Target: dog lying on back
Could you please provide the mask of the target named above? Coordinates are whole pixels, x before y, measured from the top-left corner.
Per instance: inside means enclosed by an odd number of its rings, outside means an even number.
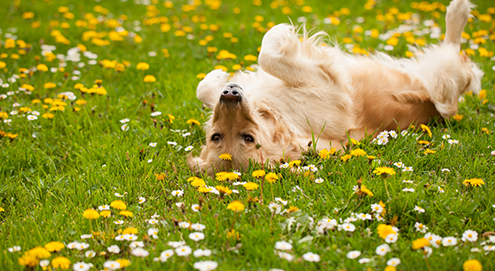
[[[303,30],[303,40],[299,41],[298,30],[287,24],[277,25],[267,32],[263,39],[259,59],[259,67],[256,72],[238,72],[230,79],[228,73],[218,70],[211,71],[198,85],[197,98],[214,111],[206,126],[206,143],[199,157],[188,156],[187,160],[189,167],[196,172],[206,172],[211,175],[216,171],[247,168],[251,160],[260,162],[298,159],[313,137],[320,135],[316,147],[320,150],[331,146],[337,149],[351,137],[360,140],[367,134],[376,134],[382,131],[408,127],[412,124],[426,124],[435,117],[448,118],[457,113],[458,97],[469,91],[480,92],[483,73],[468,57],[460,53],[461,34],[468,20],[473,5],[467,0],[453,0],[447,9],[445,41],[441,44],[429,47],[413,59],[395,59],[383,53],[378,53],[368,57],[350,55],[343,52],[337,47],[318,46],[326,33],[320,32],[310,37]],[[218,157],[225,153],[231,154],[231,160],[223,160]]]

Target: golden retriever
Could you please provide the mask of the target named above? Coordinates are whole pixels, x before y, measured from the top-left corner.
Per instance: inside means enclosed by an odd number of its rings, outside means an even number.
[[[213,70],[198,84],[197,97],[214,112],[206,124],[206,143],[199,157],[188,156],[187,160],[189,167],[196,172],[206,172],[211,175],[216,171],[232,169],[246,169],[251,161],[272,163],[281,159],[290,160],[298,159],[314,136],[320,138],[314,143],[318,149],[342,146],[350,138],[361,139],[367,134],[375,134],[381,131],[408,127],[412,124],[425,124],[436,117],[447,118],[457,113],[458,97],[468,91],[479,92],[483,72],[464,55],[460,53],[461,34],[468,20],[473,5],[467,0],[453,0],[447,9],[446,20],[447,27],[444,43],[431,46],[409,59],[395,59],[383,53],[377,53],[368,57],[345,54],[336,46],[322,46],[321,40],[328,35],[322,31],[310,37],[304,29],[301,40],[296,27],[285,24],[277,25],[267,32],[263,39],[259,59],[259,67],[256,72],[238,72],[230,78],[228,73],[221,70]],[[231,154],[231,159],[220,159],[220,154]]]

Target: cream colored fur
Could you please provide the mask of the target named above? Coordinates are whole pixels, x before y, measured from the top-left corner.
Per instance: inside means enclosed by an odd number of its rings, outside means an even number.
[[[333,147],[338,148],[351,137],[360,139],[366,134],[374,134],[387,129],[407,128],[411,124],[426,123],[437,117],[447,118],[457,113],[458,97],[468,91],[479,92],[483,73],[466,56],[459,54],[461,33],[470,15],[470,9],[474,6],[467,0],[453,0],[447,10],[446,20],[447,24],[446,37],[444,44],[429,47],[412,59],[396,59],[380,52],[369,57],[349,55],[343,52],[336,46],[320,46],[321,40],[328,35],[322,31],[310,37],[305,29],[297,29],[291,25],[281,24],[270,29],[263,39],[259,60],[259,67],[256,72],[239,72],[230,78],[226,72],[215,70],[209,73],[197,87],[197,96],[205,105],[213,110],[213,115],[206,125],[206,144],[199,157],[188,157],[188,164],[194,171],[205,171],[211,174],[219,170],[247,168],[250,160],[259,162],[298,159],[312,137],[320,135],[317,145],[318,149]],[[225,106],[218,101],[227,82],[235,82],[242,87],[242,102],[237,106]],[[221,160],[218,156],[223,153],[233,154],[232,162]],[[254,138],[254,143],[243,140],[247,134]],[[214,134],[221,135],[221,140],[215,141],[210,139]],[[299,40],[301,30],[303,41]]]

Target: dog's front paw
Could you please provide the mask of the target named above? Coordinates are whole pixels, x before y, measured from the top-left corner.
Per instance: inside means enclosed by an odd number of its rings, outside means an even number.
[[[230,74],[220,69],[216,69],[218,70],[214,70],[208,73],[203,80],[209,81],[220,82],[226,82]]]
[[[280,24],[275,26],[267,32],[262,41],[262,46],[261,53],[272,55],[288,56],[296,53],[298,49],[299,44],[299,40],[295,31],[294,26],[286,24]]]

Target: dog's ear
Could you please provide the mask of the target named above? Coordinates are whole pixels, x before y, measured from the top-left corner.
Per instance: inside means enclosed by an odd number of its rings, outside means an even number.
[[[196,173],[199,173],[205,170],[206,166],[205,162],[204,161],[201,157],[193,157],[193,156],[191,152],[187,157],[186,162],[187,160],[188,166],[189,168]]]

